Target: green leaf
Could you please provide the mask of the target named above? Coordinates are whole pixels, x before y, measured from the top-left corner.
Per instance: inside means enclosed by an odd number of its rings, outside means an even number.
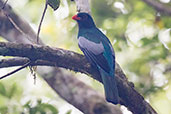
[[[71,114],[72,110],[69,110],[65,113],[67,114]]]
[[[49,104],[42,103],[40,106],[42,110],[43,109],[46,110],[44,109],[51,111],[52,113],[53,114],[58,114],[59,112],[58,111],[53,105]]]
[[[59,6],[60,2],[60,0],[48,0],[48,2],[47,2],[49,6],[55,10],[57,10]]]
[[[9,92],[8,93],[8,98],[10,98],[11,99],[16,91],[17,91],[17,87],[16,84],[13,84]]]
[[[2,106],[4,107],[0,107],[0,114],[2,113],[3,114],[7,114],[8,110],[9,109],[5,106],[6,107]]]
[[[27,108],[31,108],[30,105],[31,101],[28,101],[23,107]]]
[[[24,106],[27,110],[28,108],[29,113],[31,114],[35,114],[39,113],[42,114],[46,114],[46,112],[52,112],[49,114],[58,114],[58,112],[59,114],[58,109],[56,109],[53,105],[45,103],[42,103],[41,99],[38,99],[37,101],[37,105],[33,107],[31,107],[31,103],[30,105],[31,101],[28,101]]]
[[[0,85],[0,94],[4,96],[6,96],[6,91],[5,87],[1,82]]]

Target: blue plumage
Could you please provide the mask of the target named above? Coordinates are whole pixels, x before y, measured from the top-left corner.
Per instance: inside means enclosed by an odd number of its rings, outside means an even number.
[[[91,64],[99,70],[102,80],[104,85],[106,100],[115,104],[118,104],[119,102],[118,92],[117,87],[115,80],[115,56],[114,51],[111,44],[109,40],[96,26],[92,18],[89,14],[85,13],[78,13],[78,14],[72,17],[72,19],[76,20],[78,23],[79,28],[78,37],[78,44],[80,48],[83,52],[84,54]]]

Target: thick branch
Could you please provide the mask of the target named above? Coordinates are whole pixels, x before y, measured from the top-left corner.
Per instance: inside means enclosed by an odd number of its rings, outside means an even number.
[[[75,108],[81,109],[82,112],[86,114],[121,114],[120,110],[115,107],[111,104],[107,103],[102,96],[100,96],[97,92],[93,90],[89,87],[71,75],[66,73],[63,76],[62,70],[54,70],[52,74],[49,74],[46,76],[44,78],[55,91],[64,99],[68,101],[68,102],[72,101],[73,105],[77,107]],[[87,110],[87,109],[91,109],[92,110]],[[55,75],[57,76],[54,76]]]
[[[35,61],[39,59],[42,60],[50,61],[54,62],[61,67],[65,67],[69,66],[68,68],[72,70],[84,72],[87,70],[84,70],[86,68],[89,66],[90,66],[87,62],[85,58],[81,55],[74,52],[65,50],[58,48],[51,48],[48,46],[33,45],[27,44],[20,44],[10,43],[0,42],[0,55],[7,56],[11,56],[26,57],[33,61]],[[75,63],[71,61],[79,62],[82,61],[82,63],[77,63],[76,66],[75,65]],[[76,67],[75,68],[73,67],[74,65]],[[81,71],[83,68],[84,71]],[[84,64],[84,66],[81,65]],[[78,69],[75,69],[76,68]]]
[[[91,68],[89,64],[85,58],[81,55],[74,52],[61,49],[58,48],[54,49],[51,48],[47,46],[39,46],[26,44],[22,44],[6,43],[1,42],[0,45],[0,55],[8,56],[12,56],[27,57],[31,60],[43,60],[48,61],[55,62],[56,66],[62,67],[76,71],[82,72],[87,74],[91,74],[93,78],[101,82],[101,79],[97,72]],[[118,87],[119,93],[119,95],[121,99],[121,103],[130,109],[133,113],[150,114],[154,114],[156,113],[153,109],[135,89],[134,90],[133,84],[128,82],[124,74],[120,68],[119,65],[116,65],[116,79]]]
[[[155,0],[143,0],[144,2],[148,4],[148,5],[153,7],[153,8],[159,12],[164,13],[162,14],[166,14],[170,16],[171,16],[171,7],[165,5]]]

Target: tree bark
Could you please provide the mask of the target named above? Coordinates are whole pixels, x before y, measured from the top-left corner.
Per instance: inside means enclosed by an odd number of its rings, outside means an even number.
[[[148,5],[152,7],[157,11],[161,13],[166,15],[171,16],[171,5],[170,7],[164,4],[163,4],[156,0],[141,0],[143,1]]]

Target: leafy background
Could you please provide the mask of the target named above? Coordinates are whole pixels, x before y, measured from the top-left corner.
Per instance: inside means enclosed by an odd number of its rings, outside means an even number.
[[[92,14],[97,25],[109,38],[115,50],[116,56],[116,60],[121,66],[130,81],[134,83],[137,91],[140,92],[159,114],[167,114],[171,113],[171,40],[171,17],[157,13],[154,9],[140,0],[91,0]],[[60,98],[39,76],[36,80],[36,84],[34,86],[34,81],[28,69],[25,69],[8,78],[5,79],[0,82],[0,113],[4,114],[7,113],[11,114],[26,113],[33,113],[40,112],[38,113],[67,114],[81,114],[81,112]],[[51,8],[48,8],[43,24],[40,35],[42,40],[49,46],[58,47],[81,53],[78,47],[76,38],[78,29],[76,22],[70,18],[76,13],[76,8],[75,3],[68,0],[61,0],[61,4],[58,10],[54,12]],[[18,14],[28,22],[36,32],[44,7],[45,1],[37,0],[9,0],[9,3]],[[103,86],[96,81],[86,76],[80,76],[80,73],[75,74],[75,76],[97,90],[102,93],[103,91]],[[5,69],[0,69],[0,75],[5,74],[14,68]],[[122,111],[127,114],[132,112],[127,111],[125,107],[121,106]],[[160,0],[170,6],[171,6],[170,0]],[[1,37],[0,41],[5,41]]]

